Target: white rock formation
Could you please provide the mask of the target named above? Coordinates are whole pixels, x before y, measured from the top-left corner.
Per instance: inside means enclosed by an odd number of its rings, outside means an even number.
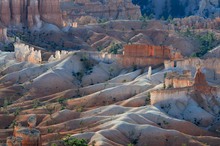
[[[41,52],[40,50],[36,51],[38,50],[34,50],[34,48],[24,44],[20,43],[16,43],[14,44],[15,50],[15,59],[20,62],[22,62],[26,61],[34,64],[38,64],[42,62]]]
[[[148,73],[147,77],[150,79],[152,74],[152,68],[153,67],[149,66]]]
[[[55,56],[53,55],[52,54],[48,60],[48,62],[52,62],[60,60],[66,57],[69,53],[70,52],[66,51],[62,50],[63,51],[57,51],[55,52]]]

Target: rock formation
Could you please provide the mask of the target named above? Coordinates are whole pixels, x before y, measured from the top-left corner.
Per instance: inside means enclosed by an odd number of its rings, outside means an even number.
[[[130,0],[122,0],[118,1],[112,0],[105,1],[99,0],[92,0],[94,1],[88,0],[76,0],[73,2],[69,0],[67,1],[61,2],[62,4],[62,9],[65,10],[67,9],[70,4],[71,6],[67,11],[70,17],[75,19],[80,18],[83,16],[91,16],[98,19],[108,20],[117,19],[139,19],[141,16],[141,14],[139,6],[135,6]]]
[[[162,0],[164,1],[156,0],[133,0],[134,3],[140,5],[143,13],[146,13],[147,15],[154,14],[156,18],[160,18],[163,17],[168,18],[169,15],[173,17],[184,17],[192,15],[198,15],[202,17],[210,17],[210,18],[214,17],[218,17],[220,14],[220,4],[219,0]]]
[[[8,137],[6,143],[7,146],[21,146],[22,144],[22,138],[21,137],[17,137],[11,136],[12,137]]]
[[[56,24],[54,25],[62,26],[62,14],[59,7],[59,0],[11,0],[13,1],[5,0],[1,0],[0,3],[0,20],[3,24],[7,26],[12,25],[19,25],[23,24],[23,25],[31,27],[34,25],[40,25],[42,20],[46,22]]]
[[[151,104],[161,108],[163,110],[168,114],[175,117],[179,117],[180,119],[184,119],[192,122],[197,125],[202,126],[207,126],[211,124],[212,123],[214,119],[213,115],[217,116],[220,110],[219,105],[220,105],[220,101],[218,96],[220,91],[220,88],[213,87],[211,86],[207,83],[205,75],[202,73],[201,68],[198,68],[194,79],[194,83],[191,83],[191,85],[185,86],[172,87],[170,88],[158,90],[151,91]],[[196,111],[192,110],[195,105],[195,104],[199,107]],[[183,85],[185,83],[180,80],[181,81]],[[177,73],[173,73],[173,75],[175,74]]]
[[[134,66],[134,65],[138,66],[142,66],[142,67],[146,66],[150,66],[154,67],[163,64],[164,60],[171,59],[175,60],[178,59],[182,58],[181,54],[176,52],[173,52],[171,48],[169,47],[164,46],[160,46],[146,45],[135,44],[133,45],[126,45],[124,48],[124,50],[122,58],[122,62],[123,66]]]
[[[55,52],[55,56],[53,55],[52,54],[48,60],[48,62],[52,62],[60,60],[64,58],[68,55],[69,52],[67,51],[61,50],[63,51],[57,51]]]
[[[198,68],[196,74],[195,73],[194,84],[195,90],[201,93],[207,93],[209,92],[209,88],[210,88],[206,80],[205,73],[204,75],[201,71],[201,68]]]
[[[15,59],[20,62],[22,62],[26,61],[34,64],[38,64],[42,62],[41,51],[39,50],[37,51],[36,49],[35,51],[33,47],[28,47],[30,46],[20,43],[16,43],[14,44],[15,50]]]
[[[148,69],[148,73],[147,78],[148,76],[149,80],[152,74],[152,67],[150,65]]]
[[[181,18],[177,18],[173,19],[173,23],[168,25],[172,28],[179,29],[185,28],[184,29],[190,28],[199,29],[218,29],[218,28],[220,25],[220,17],[216,17],[215,19],[206,19],[202,17],[196,16],[191,16],[189,17]]]
[[[18,139],[18,138],[22,139],[21,142],[22,146],[41,146],[41,138],[40,131],[36,129],[35,130],[36,122],[36,115],[33,115],[28,118],[28,120],[29,128],[23,127],[18,128],[14,129],[14,139]]]
[[[8,40],[7,37],[7,28],[0,24],[0,42],[4,42]]]
[[[184,59],[176,61],[165,61],[164,64],[166,69],[177,68],[177,69],[186,70],[191,70],[193,75],[194,75],[197,70],[196,67],[199,64],[203,66],[204,73],[208,81],[219,81],[220,77],[219,69],[220,67],[220,59],[216,58],[204,59],[204,60],[197,58],[190,58],[188,59]]]
[[[62,13],[60,8],[60,4],[59,0],[40,0],[39,8],[40,14],[42,20],[47,22],[50,23],[57,24],[55,25],[61,26],[63,25],[62,18]]]
[[[192,86],[194,82],[191,75],[191,71],[187,70],[188,71],[185,71],[181,74],[180,74],[176,72],[171,72],[166,74],[165,81],[165,88],[180,88]]]

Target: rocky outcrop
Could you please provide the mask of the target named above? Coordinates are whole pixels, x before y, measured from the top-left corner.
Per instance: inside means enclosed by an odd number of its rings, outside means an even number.
[[[192,86],[194,82],[191,75],[191,71],[184,71],[183,74],[180,74],[176,72],[171,72],[166,74],[165,82],[164,85],[165,83],[165,88],[180,88]]]
[[[14,139],[16,139],[20,138],[21,140],[21,145],[24,146],[41,146],[41,138],[40,131],[36,129],[35,130],[36,122],[36,115],[32,115],[28,118],[28,122],[29,126],[28,128],[26,127],[21,127],[14,129]]]
[[[142,66],[140,67],[151,66],[153,67],[163,64],[164,60],[170,59],[174,60],[182,58],[182,55],[178,52],[172,50],[173,48],[165,46],[161,46],[147,45],[133,44],[135,45],[126,45],[124,48],[124,50],[122,58],[122,65],[126,67],[131,66]]]
[[[118,1],[112,0],[105,1],[101,0],[92,0],[94,1],[88,0],[76,0],[73,2],[69,0],[67,1],[62,2],[62,9],[66,11],[70,15],[68,16],[75,19],[80,18],[83,16],[90,16],[94,17],[98,19],[112,20],[113,19],[139,19],[141,16],[141,14],[139,6],[134,6],[136,5],[132,4],[131,0],[122,0]],[[69,9],[66,8],[70,7],[69,8]]]
[[[209,93],[210,89],[210,88],[206,80],[205,73],[204,75],[201,71],[201,68],[199,68],[196,73],[194,81],[194,84],[195,90],[201,93]]]
[[[220,79],[220,63],[220,59],[216,58],[204,59],[204,60],[197,58],[188,58],[190,59],[186,59],[177,61],[165,61],[164,64],[166,69],[175,68],[185,70],[191,70],[193,76],[195,74],[197,69],[196,66],[201,65],[202,67],[203,72],[205,75],[207,80],[210,81],[219,81]]]
[[[0,42],[4,42],[8,40],[7,37],[7,28],[0,24]]]
[[[143,13],[146,13],[147,15],[154,14],[156,18],[160,18],[163,17],[167,18],[169,15],[173,17],[184,17],[192,15],[198,15],[204,17],[208,17],[213,18],[211,17],[216,17],[220,16],[220,1],[218,0],[162,0],[164,1],[158,0],[133,0],[134,3],[140,5]]]
[[[64,58],[68,55],[69,52],[67,51],[61,50],[63,51],[57,51],[56,50],[55,55],[51,55],[49,59],[48,58],[48,62],[52,62],[60,60]]]
[[[12,137],[8,137],[6,143],[7,146],[21,146],[22,144],[22,138],[18,137],[10,136]]]
[[[11,1],[7,0],[3,0],[1,1],[0,2],[0,20],[3,24],[7,26],[12,25],[20,25],[22,24],[31,27],[34,25],[40,26],[41,24],[41,20],[46,21],[44,22],[52,23],[59,26],[62,26],[62,14],[59,7],[60,5],[59,0],[13,0]]]
[[[159,107],[163,110],[170,115],[184,119],[192,122],[197,125],[202,126],[207,126],[212,123],[214,119],[213,115],[217,116],[220,110],[219,106],[220,104],[219,100],[218,93],[219,88],[213,87],[208,84],[206,80],[205,74],[202,73],[201,68],[198,68],[195,76],[193,85],[186,86],[175,88],[172,87],[168,89],[164,89],[151,91],[151,104]],[[195,113],[191,110],[195,105],[196,104],[199,108]],[[168,75],[172,75],[176,76],[175,72]],[[189,117],[189,113],[191,114]]]
[[[181,29],[193,28],[194,29],[218,29],[220,25],[220,17],[216,17],[215,19],[206,19],[202,17],[196,16],[192,16],[188,17],[182,18],[177,18],[173,19],[173,23],[168,25],[170,28]]]
[[[34,48],[32,47],[28,47],[30,46],[20,43],[16,43],[15,45],[14,43],[15,51],[15,59],[20,62],[22,62],[26,61],[31,63],[38,64],[42,62],[41,51],[39,50],[34,50]]]

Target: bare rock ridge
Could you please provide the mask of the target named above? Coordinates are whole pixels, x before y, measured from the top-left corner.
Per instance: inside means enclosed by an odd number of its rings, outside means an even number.
[[[10,0],[1,0],[0,3],[0,20],[5,26],[14,25],[18,25],[23,24],[28,26],[31,27],[34,25],[40,25],[41,21],[42,20],[49,23],[52,23],[58,26],[62,26],[62,13],[61,13],[59,0]]]
[[[75,19],[78,18],[85,16],[90,16],[101,19],[114,19],[112,20],[119,19],[139,19],[141,15],[140,7],[139,6],[135,6],[131,1],[132,0],[119,0],[121,1],[111,0],[106,1],[100,0],[75,0],[74,2],[69,0],[65,1],[63,1],[61,5],[62,9],[66,11],[69,16],[70,17]],[[70,6],[71,4],[71,8]]]

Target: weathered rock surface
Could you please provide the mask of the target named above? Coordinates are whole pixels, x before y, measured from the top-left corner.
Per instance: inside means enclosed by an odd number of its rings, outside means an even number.
[[[150,66],[155,67],[160,65],[163,64],[164,60],[170,59],[174,60],[182,58],[181,53],[179,52],[174,52],[171,47],[165,46],[146,45],[140,44],[135,44],[131,45],[125,45],[124,48],[123,54],[122,56],[118,56],[119,60],[122,58],[121,60],[121,64],[125,67],[138,66],[145,67]]]
[[[194,58],[190,58],[188,59],[180,60],[175,62],[173,61],[165,61],[165,69],[174,68],[174,65],[177,69],[186,70],[191,70],[193,75],[194,75],[197,69],[196,70],[196,66],[201,65],[202,67],[202,69],[205,75],[207,80],[210,81],[218,82],[220,78],[219,70],[220,66],[219,67],[220,61],[220,59],[218,58],[214,58],[204,59]]]
[[[0,24],[0,42],[4,42],[7,41],[7,28]]]
[[[22,0],[15,0],[11,1],[7,0],[4,0],[0,1],[0,20],[3,24],[7,26],[12,25],[20,25],[22,24],[26,26],[32,27],[33,25],[37,25],[37,26],[41,25],[41,20],[46,21],[44,22],[52,23],[59,26],[62,26],[62,14],[60,10],[60,5],[59,0],[26,0],[28,1]]]
[[[56,61],[39,65],[15,61],[14,52],[0,52],[0,69],[1,73],[0,84],[0,105],[4,105],[0,111],[0,140],[6,143],[6,138],[13,135],[13,130],[11,126],[15,121],[22,124],[26,127],[15,126],[14,134],[23,138],[22,144],[28,143],[33,145],[42,141],[43,145],[50,145],[54,143],[61,146],[64,145],[59,140],[68,134],[74,134],[73,136],[77,138],[84,138],[88,141],[90,146],[95,141],[95,145],[111,146],[122,145],[127,145],[135,142],[137,146],[150,145],[180,145],[184,144],[191,145],[204,145],[204,143],[214,146],[218,146],[220,139],[216,131],[220,128],[217,122],[211,127],[213,121],[218,120],[220,91],[216,90],[212,90],[211,94],[201,94],[197,92],[193,92],[195,88],[189,88],[169,90],[166,92],[157,92],[153,95],[149,95],[150,91],[163,88],[164,74],[171,71],[171,68],[163,70],[161,68],[145,70],[137,70],[121,68],[113,60],[116,56],[95,52],[69,52],[67,56],[62,56],[60,51],[55,54]],[[166,100],[155,106],[149,105],[150,101],[162,100]],[[189,72],[182,73],[188,76]],[[203,75],[201,71],[198,78]],[[34,129],[35,123],[38,130]],[[208,131],[210,126],[212,132]],[[42,135],[40,140],[39,133]],[[19,113],[16,117],[13,115]]]
[[[92,16],[96,18],[105,20],[118,19],[139,19],[141,15],[140,9],[139,6],[134,6],[136,5],[132,4],[131,0],[122,0],[118,1],[112,0],[105,1],[97,0],[76,0],[73,2],[69,0],[67,1],[61,2],[62,8],[64,10],[69,14],[69,17],[78,18],[82,17],[83,16]]]
[[[42,62],[41,51],[39,50],[34,50],[34,48],[32,47],[28,47],[30,46],[21,43],[17,43],[13,46],[15,46],[15,59],[20,62],[22,62],[26,61],[31,63],[38,64]]]

